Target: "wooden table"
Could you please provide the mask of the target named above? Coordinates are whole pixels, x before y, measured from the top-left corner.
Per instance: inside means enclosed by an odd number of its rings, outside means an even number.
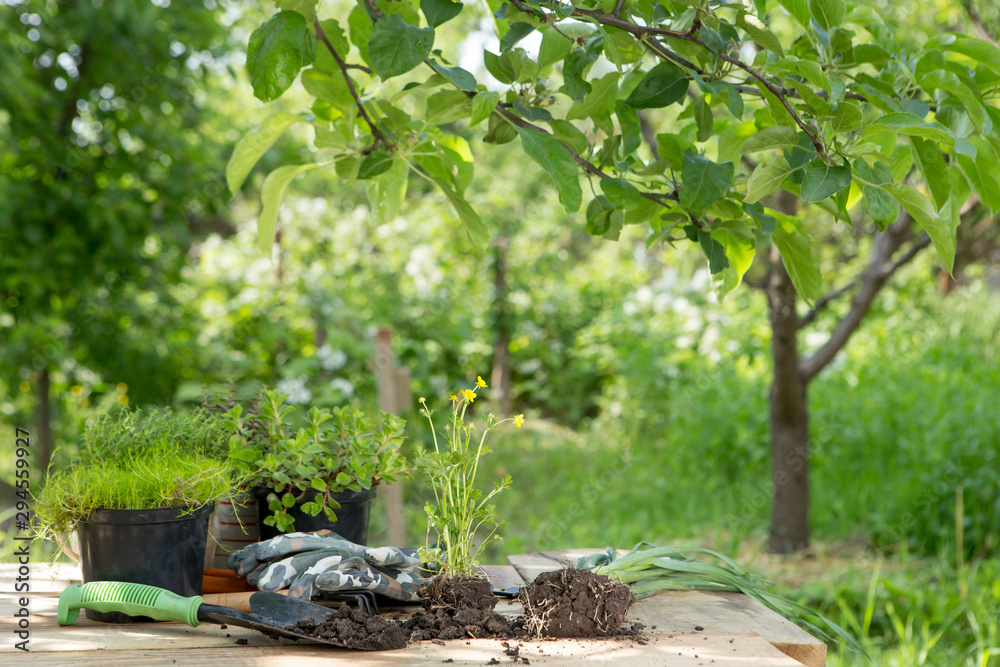
[[[81,582],[79,567],[63,565],[54,568],[32,565],[29,654],[14,648],[18,595],[12,591],[17,565],[0,563],[0,665],[40,667],[107,667],[111,665],[178,665],[310,667],[370,666],[459,665],[514,664],[500,640],[465,640],[414,642],[402,650],[368,653],[269,639],[249,629],[202,624],[195,629],[179,623],[112,625],[91,621],[83,616],[71,626],[59,627],[56,621],[57,596],[67,584]],[[692,592],[666,592],[635,604],[628,619],[646,624],[645,639],[519,641],[519,653],[533,665],[570,665],[585,661],[593,664],[688,666],[698,665],[792,667],[825,665],[826,646],[800,629],[744,595]],[[531,578],[541,571],[556,569],[593,549],[511,556],[512,565],[490,567],[490,573],[500,587]],[[501,602],[498,612],[515,615],[521,612],[519,604]]]

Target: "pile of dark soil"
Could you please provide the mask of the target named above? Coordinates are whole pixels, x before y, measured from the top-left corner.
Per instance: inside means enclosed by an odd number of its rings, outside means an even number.
[[[637,623],[629,627],[621,627],[635,598],[630,588],[621,582],[586,570],[569,569],[540,574],[532,584],[522,588],[519,598],[524,606],[525,616],[512,619],[494,611],[499,598],[494,596],[487,581],[466,577],[433,579],[419,591],[423,607],[404,621],[393,621],[377,616],[370,618],[358,608],[345,605],[327,614],[323,623],[317,625],[306,618],[288,629],[294,632],[338,643],[349,648],[365,650],[389,650],[403,648],[408,641],[466,639],[479,638],[524,639],[530,637],[625,637],[638,635],[643,626]],[[517,650],[508,644],[507,656],[519,660]]]
[[[561,637],[565,638],[621,636],[637,635],[643,626],[638,623],[629,628],[622,628],[627,612],[636,599],[629,586],[617,580],[582,569],[565,569],[541,574],[529,585],[521,589],[519,596],[524,608],[526,626],[533,636]]]
[[[324,622],[318,625],[308,619],[303,619],[287,629],[293,632],[335,642],[352,649],[367,650],[389,650],[405,648],[407,640],[399,623],[387,620],[379,616],[370,617],[358,608],[344,605],[339,608],[326,614]]]
[[[468,577],[444,578],[437,577],[421,589],[420,594],[424,609],[415,613],[402,623],[403,633],[412,641],[435,639],[443,640],[467,638],[508,638],[525,637],[526,633],[522,624],[514,623],[494,610],[498,600],[493,594],[487,581]]]

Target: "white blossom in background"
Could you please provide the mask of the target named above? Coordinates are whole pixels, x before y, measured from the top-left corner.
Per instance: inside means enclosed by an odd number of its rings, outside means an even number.
[[[412,278],[417,295],[423,298],[427,298],[431,296],[435,288],[443,282],[445,278],[443,271],[439,265],[433,247],[425,244],[416,246],[410,253],[405,269],[406,274]]]
[[[321,346],[316,352],[316,356],[322,369],[329,371],[338,370],[346,365],[348,358],[346,353],[341,350],[334,350],[328,343]]]
[[[299,378],[288,378],[280,380],[276,386],[277,392],[288,395],[287,402],[292,403],[305,404],[313,397],[306,385],[306,378],[301,377]]]
[[[346,397],[350,397],[354,392],[354,387],[351,382],[343,378],[335,378],[329,382],[331,388],[340,392]]]

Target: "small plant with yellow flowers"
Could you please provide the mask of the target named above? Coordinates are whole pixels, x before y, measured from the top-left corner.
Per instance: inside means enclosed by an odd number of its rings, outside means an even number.
[[[435,449],[425,451],[416,458],[417,467],[428,475],[434,495],[434,504],[428,503],[424,507],[428,518],[427,543],[420,556],[426,561],[441,563],[441,573],[447,576],[476,576],[477,555],[489,542],[502,540],[496,532],[506,524],[498,518],[492,498],[511,485],[510,475],[495,481],[492,490],[485,494],[475,484],[481,456],[492,451],[485,443],[487,434],[502,423],[511,422],[519,429],[524,423],[523,413],[506,419],[498,419],[491,413],[483,417],[485,427],[479,435],[473,425],[465,423],[467,409],[477,398],[477,391],[488,386],[480,376],[471,389],[463,389],[450,396],[451,403],[450,418],[440,435],[435,426],[432,410],[421,396],[421,414],[429,420]],[[475,543],[476,535],[481,531],[488,531],[479,544]]]

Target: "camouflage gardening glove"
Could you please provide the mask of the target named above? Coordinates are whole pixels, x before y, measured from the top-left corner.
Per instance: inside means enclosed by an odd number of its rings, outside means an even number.
[[[292,533],[246,547],[230,556],[229,565],[238,576],[246,576],[249,583],[262,590],[275,591],[288,587],[290,596],[308,600],[320,591],[369,590],[391,598],[406,601],[417,601],[417,590],[425,581],[415,572],[420,560],[393,547],[370,548],[352,543],[327,530],[316,533]]]

